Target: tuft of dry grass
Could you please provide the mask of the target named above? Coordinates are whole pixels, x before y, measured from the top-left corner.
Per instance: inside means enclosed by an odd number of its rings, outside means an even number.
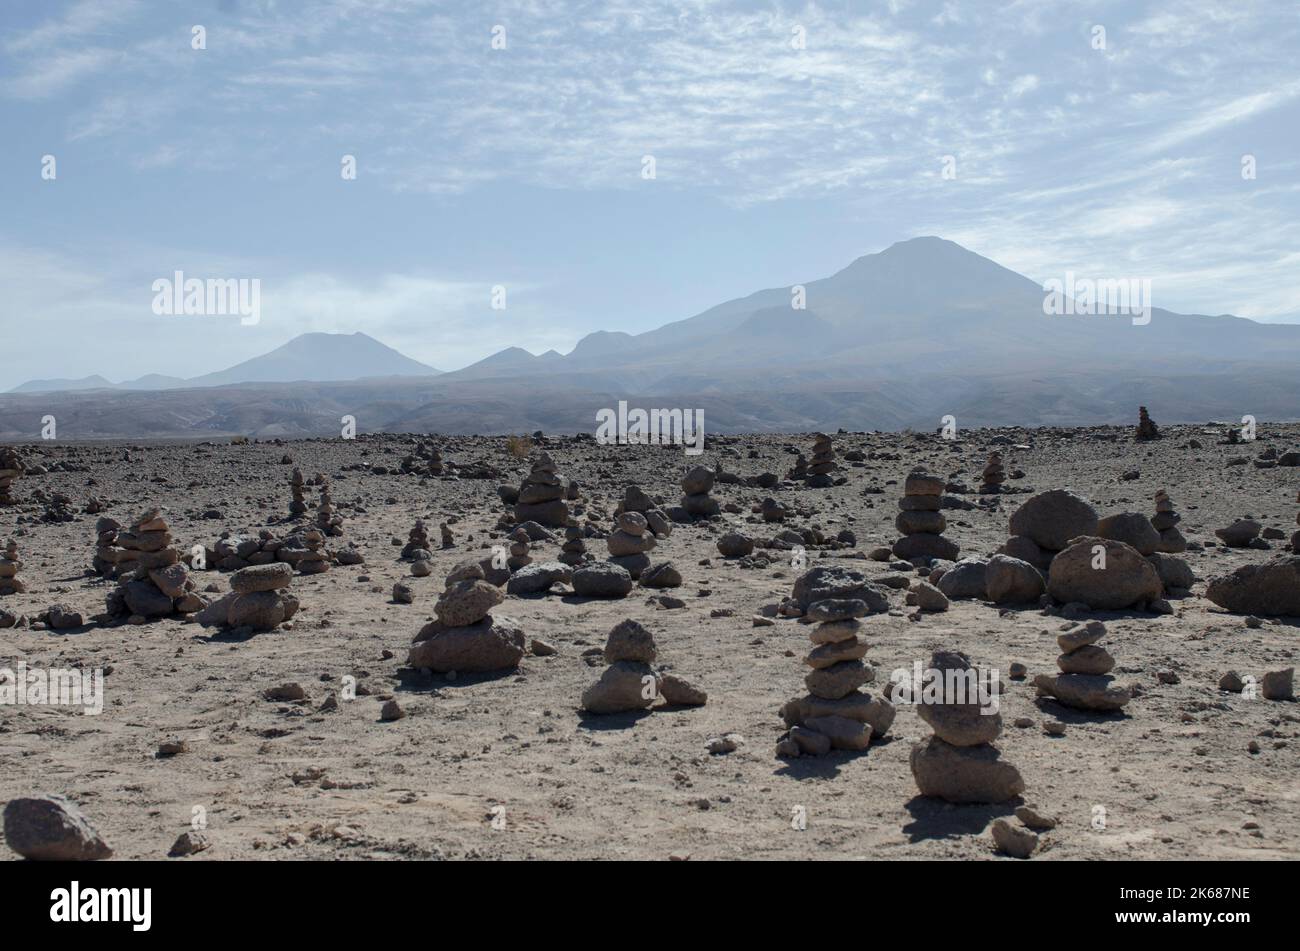
[[[507,438],[507,450],[516,459],[522,460],[527,458],[531,450],[532,442],[531,438],[525,435],[512,435]]]

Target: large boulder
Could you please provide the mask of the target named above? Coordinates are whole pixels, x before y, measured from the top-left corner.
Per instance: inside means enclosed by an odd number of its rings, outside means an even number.
[[[560,562],[541,562],[527,565],[511,576],[506,587],[507,593],[514,595],[528,595],[546,592],[556,583],[569,581],[571,577],[571,568]]]
[[[1029,563],[1006,555],[998,554],[989,559],[985,574],[985,589],[987,598],[995,603],[1035,603],[1045,591],[1045,582],[1039,570]]]
[[[945,570],[936,583],[939,590],[949,599],[982,598],[986,597],[987,571],[987,562],[974,558],[968,558],[957,562]]]
[[[1211,579],[1208,584],[1206,594],[1209,600],[1233,613],[1270,616],[1300,616],[1300,554],[1281,555],[1266,563],[1245,565],[1228,574]]]
[[[1024,791],[1024,781],[1016,767],[1002,760],[998,748],[989,744],[963,747],[954,746],[935,736],[913,747],[910,757],[910,766],[921,795],[940,798],[952,803],[1000,803],[1014,798]]]
[[[607,562],[602,562],[583,566],[574,570],[571,579],[575,595],[583,597],[606,598],[621,598],[629,594],[633,587],[633,576],[623,567]]]
[[[1055,489],[1031,497],[1012,514],[1009,526],[1009,535],[1027,537],[1042,548],[1054,551],[1064,550],[1073,537],[1097,535],[1098,513],[1090,503],[1074,493],[1061,489]]]
[[[885,590],[868,581],[867,576],[856,569],[841,565],[820,565],[805,572],[796,579],[793,588],[793,597],[805,612],[815,602],[831,599],[859,600],[865,603],[869,612],[883,612],[889,609],[888,597]]]
[[[428,668],[440,672],[484,672],[514,669],[524,656],[525,640],[523,632],[510,619],[486,617],[474,624],[458,627],[449,627],[437,621],[432,622],[421,631],[409,653],[407,663],[412,668]]]
[[[1260,534],[1262,527],[1259,522],[1249,519],[1240,519],[1225,528],[1216,530],[1214,534],[1230,547],[1249,547]]]
[[[274,591],[288,587],[293,581],[293,570],[291,565],[285,562],[277,562],[268,564],[252,566],[235,572],[230,579],[231,589],[239,595],[265,591]]]
[[[608,714],[648,709],[654,702],[658,689],[656,675],[648,664],[629,660],[620,660],[607,667],[598,680],[581,695],[581,708],[593,714]]]
[[[1158,552],[1148,556],[1147,560],[1151,563],[1156,570],[1166,590],[1181,589],[1190,589],[1195,582],[1195,576],[1190,566],[1185,560],[1166,553]]]
[[[5,842],[13,851],[30,860],[65,861],[88,861],[110,858],[112,850],[73,803],[61,796],[11,799],[5,806],[3,820]]]
[[[1063,673],[1055,676],[1043,674],[1037,675],[1033,682],[1039,695],[1053,697],[1061,703],[1072,708],[1101,712],[1112,712],[1120,710],[1131,699],[1132,693],[1130,689],[1116,684],[1112,676],[1075,673]]]
[[[1050,566],[1047,590],[1054,599],[1063,603],[1079,602],[1099,610],[1121,610],[1159,599],[1163,596],[1163,585],[1154,567],[1135,549],[1125,543],[1093,536],[1078,537],[1054,558]]]
[[[918,533],[904,536],[893,544],[892,551],[895,556],[904,560],[913,561],[939,559],[954,561],[959,557],[960,548],[957,543],[941,535],[925,533]]]
[[[440,596],[434,607],[435,616],[447,627],[460,627],[474,624],[487,616],[491,608],[503,602],[505,596],[498,587],[484,580],[468,579],[448,586]]]
[[[1161,538],[1147,517],[1140,513],[1128,512],[1107,516],[1098,522],[1096,534],[1103,538],[1124,542],[1134,548],[1144,556],[1151,555],[1159,549]]]

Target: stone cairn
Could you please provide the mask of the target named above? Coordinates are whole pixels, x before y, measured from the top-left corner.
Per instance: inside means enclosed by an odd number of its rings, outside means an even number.
[[[1156,513],[1150,520],[1153,527],[1160,535],[1160,543],[1156,551],[1167,553],[1180,553],[1186,550],[1187,544],[1185,539],[1176,527],[1181,517],[1176,511],[1165,489],[1161,487],[1155,494]]]
[[[10,505],[14,503],[11,491],[12,483],[26,471],[24,463],[16,451],[10,447],[0,447],[0,505]]]
[[[992,451],[982,473],[982,483],[979,489],[979,494],[996,494],[1002,492],[1002,486],[1006,479],[1002,454],[997,451]]]
[[[95,555],[92,561],[93,570],[101,576],[112,578],[118,575],[118,563],[115,559],[122,557],[127,552],[117,546],[117,538],[121,527],[120,523],[109,517],[105,516],[98,519],[96,525],[97,538]]]
[[[296,597],[288,593],[293,577],[293,567],[284,561],[245,567],[231,574],[229,580],[231,592],[214,602],[198,614],[198,622],[204,626],[247,628],[257,631],[269,631],[292,619],[299,609],[300,603]]]
[[[945,481],[941,478],[920,472],[912,472],[906,478],[903,497],[899,503],[900,512],[896,518],[896,527],[903,536],[891,547],[895,556],[908,561],[931,559],[957,560],[960,548],[955,542],[941,536],[946,527],[946,520],[941,511]]]
[[[859,637],[860,619],[869,612],[868,604],[860,599],[826,599],[810,604],[805,618],[816,624],[809,627],[809,637],[814,646],[803,660],[812,669],[804,679],[809,695],[788,701],[780,710],[780,715],[790,730],[777,741],[777,756],[824,755],[832,749],[866,750],[873,736],[883,735],[896,715],[891,703],[861,692],[858,688],[874,680],[874,669],[862,661],[869,645]]]
[[[514,508],[515,519],[520,522],[535,521],[545,526],[559,528],[565,526],[569,519],[569,512],[565,500],[565,487],[562,479],[557,473],[557,466],[544,450],[533,464],[531,472],[523,481]]]
[[[432,553],[426,527],[422,519],[417,519],[408,535],[408,541],[401,551],[401,558],[406,559],[416,559],[418,550],[428,553]]]
[[[331,566],[329,555],[325,549],[324,536],[319,530],[310,529],[301,533],[288,536],[278,550],[277,556],[280,561],[288,562],[301,574],[315,574],[327,572]]]
[[[466,672],[485,672],[515,669],[524,655],[524,633],[509,619],[493,619],[490,614],[491,608],[503,602],[505,596],[499,588],[485,580],[482,569],[478,564],[470,562],[456,568],[447,578],[444,591],[434,606],[435,620],[425,625],[414,639],[407,662],[410,667],[448,674]]]
[[[1077,709],[1104,712],[1119,711],[1131,698],[1131,690],[1114,685],[1114,678],[1108,674],[1115,665],[1114,657],[1096,643],[1106,634],[1106,628],[1102,622],[1094,620],[1072,626],[1058,635],[1057,642],[1063,652],[1056,661],[1062,673],[1056,676],[1041,674],[1035,677],[1034,685],[1040,696],[1051,696],[1064,705]]]
[[[952,803],[1001,803],[1019,796],[1025,788],[1024,780],[1015,766],[1001,759],[1000,751],[992,743],[1001,734],[1002,720],[996,708],[984,706],[978,693],[978,672],[964,653],[943,650],[934,652],[930,662],[931,689],[940,695],[931,702],[917,702],[917,713],[935,732],[931,738],[914,746],[910,755],[910,767],[921,795],[940,798]],[[930,691],[923,688],[923,697],[913,698],[918,701],[931,700]]]
[[[682,508],[694,518],[711,518],[720,514],[721,509],[719,503],[709,495],[716,478],[714,470],[704,466],[694,466],[686,473],[681,482],[684,495],[681,501]]]
[[[454,536],[447,522],[443,522],[439,524],[441,548],[446,549],[453,548],[455,544]]]
[[[510,572],[513,573],[532,563],[533,560],[529,552],[529,536],[526,530],[520,526],[510,536],[509,555],[507,559],[507,566]]]
[[[799,453],[794,464],[788,472],[786,478],[791,481],[805,482],[809,476],[808,461],[806,457],[803,453]]]
[[[307,513],[307,506],[304,494],[304,478],[300,469],[296,467],[292,471],[290,483],[292,496],[289,511],[291,517],[299,517]]]
[[[324,475],[318,477],[320,481],[320,498],[317,509],[315,521],[317,529],[323,536],[332,537],[340,537],[343,533],[343,518],[335,512],[329,481]]]
[[[0,595],[19,594],[24,593],[26,589],[24,584],[17,576],[18,569],[23,565],[19,558],[16,540],[9,539],[0,555]]]
[[[565,528],[565,540],[562,546],[558,561],[571,566],[582,565],[587,559],[586,549],[583,530],[575,519],[570,519]]]
[[[832,474],[837,468],[831,437],[827,434],[819,432],[814,435],[814,444],[812,450],[812,459],[807,471],[806,484],[812,488],[829,488],[835,483]]]
[[[205,602],[193,592],[194,584],[185,565],[181,562],[166,520],[159,509],[154,508],[147,511],[133,522],[129,530],[117,530],[114,546],[104,559],[116,567],[118,587],[107,596],[107,613],[114,617],[130,616],[144,618],[162,617],[174,614],[190,614],[205,608]]]
[[[625,511],[617,516],[615,530],[606,537],[606,544],[610,554],[609,561],[624,568],[634,580],[651,565],[648,552],[655,548],[657,543],[654,534],[648,530],[648,520],[642,513]]]
[[[1139,411],[1139,421],[1137,427],[1135,436],[1137,440],[1142,441],[1153,440],[1160,437],[1160,433],[1157,426],[1151,419],[1145,406],[1140,406]]]
[[[581,695],[581,709],[596,715],[649,710],[660,697],[669,706],[703,706],[708,700],[704,690],[677,676],[655,671],[651,665],[658,654],[652,634],[636,621],[628,619],[621,622],[610,631],[603,652],[603,659],[608,666],[597,681]]]

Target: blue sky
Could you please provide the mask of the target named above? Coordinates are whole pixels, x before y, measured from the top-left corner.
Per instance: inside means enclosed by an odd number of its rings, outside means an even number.
[[[431,365],[453,370],[509,345],[565,351],[593,329],[647,330],[757,289],[814,280],[905,237],[937,233],[1040,281],[1065,274],[1151,278],[1156,307],[1300,321],[1300,14],[1291,3],[1009,0],[782,3],[532,0],[486,4],[407,0],[276,0],[24,2],[0,3],[0,341],[0,389],[33,377],[205,373],[257,354],[307,330],[364,331]],[[261,279],[262,320],[253,327],[232,318],[154,316],[150,283],[180,268],[187,276]],[[490,308],[493,284],[507,287],[507,309]],[[56,156],[57,179],[41,180],[42,156]],[[346,154],[357,157],[356,181],[339,175]],[[1257,178],[1242,179],[1242,155],[1255,156]],[[191,49],[194,25],[206,28],[206,50]],[[642,178],[642,156],[654,155],[656,178]],[[506,49],[491,48],[495,25],[504,27]],[[955,179],[942,175],[945,155],[955,159]]]

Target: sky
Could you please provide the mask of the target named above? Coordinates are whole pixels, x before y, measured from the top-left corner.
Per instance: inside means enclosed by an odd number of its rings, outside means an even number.
[[[1292,2],[837,0],[821,3],[499,0],[491,4],[413,0],[0,0],[0,391],[32,378],[191,376],[221,369],[309,331],[364,332],[435,368],[456,370],[507,346],[566,352],[592,330],[642,332],[758,289],[810,282],[908,237],[939,234],[1031,278],[1150,278],[1157,308],[1300,323],[1300,12]],[[260,317],[155,314],[153,283],[180,270],[187,278],[259,280]]]

